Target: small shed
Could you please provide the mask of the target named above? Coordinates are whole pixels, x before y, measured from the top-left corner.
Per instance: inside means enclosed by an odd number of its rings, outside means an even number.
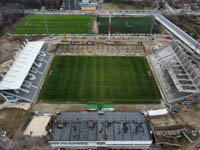
[[[81,10],[86,11],[92,11],[96,10],[96,8],[97,4],[95,3],[80,3],[80,6]]]

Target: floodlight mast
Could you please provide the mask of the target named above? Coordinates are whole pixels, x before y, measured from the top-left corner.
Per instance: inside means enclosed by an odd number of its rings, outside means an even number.
[[[63,9],[65,10],[66,9],[65,6],[65,0],[63,0]]]
[[[43,12],[45,25],[48,36],[49,36],[49,32],[48,27],[46,16],[45,13],[46,15],[46,10],[44,5],[42,8],[41,6],[41,11]]]
[[[155,19],[154,21],[154,15],[152,15],[152,23],[150,31],[150,38],[152,41],[153,37],[152,39],[153,36],[152,31],[153,33],[154,23]],[[157,14],[158,13],[158,9],[155,8],[154,10],[154,14]]]
[[[110,39],[111,29],[111,20],[112,18],[111,17],[112,13],[111,15],[112,12],[110,10],[109,23],[109,29],[108,34]]]
[[[152,24],[150,32],[150,35],[152,35],[154,24],[154,17],[152,15]]]

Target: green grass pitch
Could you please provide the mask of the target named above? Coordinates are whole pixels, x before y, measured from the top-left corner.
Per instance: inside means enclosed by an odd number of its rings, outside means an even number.
[[[50,35],[51,34],[65,34],[63,33],[70,34],[86,34],[90,33],[91,16],[87,15],[73,15],[75,16],[69,15],[46,15],[47,22]],[[13,31],[12,33],[15,34],[47,34],[47,33],[44,21],[44,16],[42,15],[30,15],[25,17]]]
[[[40,101],[48,103],[119,103],[148,104],[152,104],[160,103],[161,96],[158,88],[147,61],[145,57],[103,56],[55,56],[40,94]]]
[[[111,29],[111,33],[113,34],[118,33],[150,33],[152,25],[152,17],[150,16],[147,16],[143,17],[112,17]],[[98,17],[98,21],[99,33],[102,34],[108,34],[108,29],[109,17]],[[160,30],[158,26],[156,25],[155,24],[152,33],[160,33]]]

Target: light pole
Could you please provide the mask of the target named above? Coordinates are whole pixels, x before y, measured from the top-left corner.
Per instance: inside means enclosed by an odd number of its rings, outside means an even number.
[[[42,13],[43,11],[45,25],[48,36],[49,36],[49,32],[48,27],[46,16],[45,14],[46,14],[45,6],[44,6],[42,7],[41,8]]]
[[[109,37],[110,39],[111,29],[111,12],[110,10],[109,23],[109,32],[108,30]]]
[[[156,15],[158,13],[158,9],[155,8],[154,10],[154,14],[152,15],[152,23],[150,31],[150,40],[154,39],[153,38],[153,34],[152,31],[153,33],[154,23],[154,15]]]

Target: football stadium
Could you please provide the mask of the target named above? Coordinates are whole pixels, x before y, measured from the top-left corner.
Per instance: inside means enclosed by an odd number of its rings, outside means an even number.
[[[127,17],[123,16],[106,17],[104,16],[96,17],[88,15],[52,15],[46,15],[50,31],[57,35],[63,34],[50,52],[44,49],[44,41],[29,42],[27,39],[19,49],[14,58],[3,65],[2,74],[2,79],[0,83],[1,89],[1,96],[5,99],[11,101],[22,101],[52,103],[77,103],[81,104],[94,103],[101,104],[105,103],[118,104],[159,104],[162,98],[168,103],[184,102],[186,98],[189,102],[198,97],[199,83],[199,75],[191,61],[199,62],[199,60],[195,53],[190,55],[186,58],[182,57],[192,52],[180,42],[172,41],[160,50],[156,51],[164,40],[160,41],[152,47],[152,43],[157,35],[152,33],[160,33],[159,22],[164,28],[168,28],[173,32],[169,25],[173,26],[175,25],[162,16],[148,16]],[[15,33],[24,35],[28,34],[45,35],[45,22],[41,23],[43,15],[37,15],[26,16],[13,31],[14,36]],[[99,35],[87,35],[92,29],[95,21],[98,25]],[[22,72],[22,76],[13,74],[12,67]],[[26,62],[21,68],[16,65],[18,59],[22,62]],[[123,24],[131,24],[133,32],[129,31],[127,26]],[[24,57],[27,50],[34,56]],[[19,80],[12,79],[12,76],[19,76]],[[109,34],[102,34],[104,29]],[[169,26],[165,24],[164,21],[168,22]],[[131,34],[137,30],[137,34]],[[35,49],[33,55],[31,50]],[[162,52],[167,55],[162,56]],[[65,32],[70,33],[66,36]],[[115,32],[117,30],[123,33]],[[127,30],[129,34],[125,34]],[[66,28],[61,27],[66,25]],[[173,67],[173,62],[176,68]],[[191,48],[196,49],[190,45]],[[148,30],[151,34],[147,33]],[[26,69],[24,72],[23,67]],[[139,34],[141,30],[142,34]]]
[[[176,116],[172,113],[178,113],[177,104],[181,110],[183,104],[189,105],[197,102],[200,98],[200,71],[199,67],[200,63],[198,42],[165,17],[156,12],[150,13],[149,11],[135,12],[131,15],[132,11],[117,11],[112,13],[109,11],[63,11],[51,11],[46,14],[43,12],[31,13],[23,18],[9,34],[19,40],[20,44],[15,47],[16,51],[12,52],[8,58],[0,67],[0,98],[5,101],[11,106],[20,104],[23,105],[29,104],[30,108],[28,109],[31,113],[24,126],[23,131],[27,138],[37,137],[44,138],[53,150],[80,149],[151,149],[152,143],[159,143],[161,146],[165,144],[178,146],[176,144],[172,144],[167,140],[177,134],[179,138],[186,129],[178,123],[180,119],[172,121]],[[63,0],[63,9],[70,9],[72,4],[74,8],[81,0]],[[90,9],[96,5],[87,1],[82,1],[81,6]],[[160,122],[155,119],[163,118]]]

